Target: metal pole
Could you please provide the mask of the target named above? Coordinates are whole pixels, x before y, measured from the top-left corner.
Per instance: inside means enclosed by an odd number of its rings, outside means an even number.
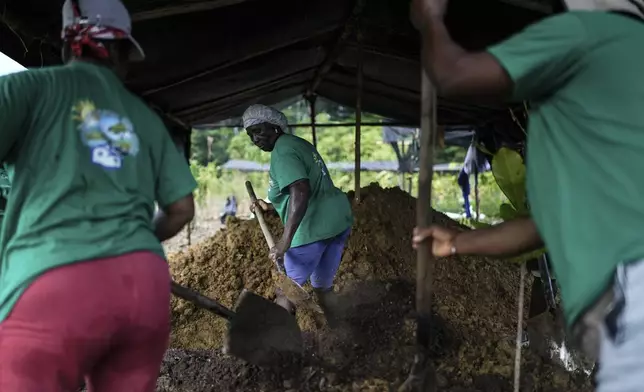
[[[360,179],[361,157],[361,147],[360,143],[361,133],[362,109],[363,81],[363,51],[362,32],[358,29],[357,38],[359,46],[358,50],[357,79],[357,90],[356,113],[355,142],[355,182],[354,186],[355,192],[355,198],[356,202],[360,202],[360,192],[361,184]]]
[[[317,96],[313,95],[312,96],[308,96],[307,99],[309,103],[310,115],[311,127],[312,139],[312,143],[315,148],[317,148],[316,125],[316,97]]]

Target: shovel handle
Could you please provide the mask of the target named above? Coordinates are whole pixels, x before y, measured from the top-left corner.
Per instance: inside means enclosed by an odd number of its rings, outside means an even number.
[[[208,310],[230,321],[235,315],[235,313],[218,302],[199,293],[189,288],[180,285],[172,280],[171,285],[171,292],[176,296],[194,304],[198,307]]]
[[[434,145],[436,137],[436,95],[431,82],[426,73],[422,72],[421,126],[419,168],[419,181],[417,205],[416,211],[417,215],[417,227],[422,228],[427,227],[432,223],[431,212],[431,190],[432,186]],[[431,245],[428,241],[417,248],[417,283],[416,304],[418,316],[418,328],[417,333],[418,343],[426,349],[429,345],[429,324],[431,317],[431,302],[434,266],[434,259],[431,249]]]
[[[258,220],[269,249],[275,247],[275,242],[269,229],[264,217],[262,209],[256,207],[254,212]],[[248,193],[251,200],[251,203],[256,204],[257,200],[256,194],[250,181],[246,181],[245,184]]]

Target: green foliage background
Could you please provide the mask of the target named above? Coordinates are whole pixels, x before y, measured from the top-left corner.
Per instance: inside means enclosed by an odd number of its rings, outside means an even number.
[[[233,194],[240,200],[247,199],[244,182],[249,179],[253,184],[259,197],[265,197],[268,186],[268,173],[247,173],[220,169],[220,165],[230,159],[240,159],[266,163],[270,162],[270,153],[265,153],[253,145],[243,129],[221,128],[215,130],[193,131],[191,168],[199,184],[199,188],[196,196],[198,201],[222,199]],[[354,162],[354,127],[317,128],[317,147],[325,162]],[[433,206],[438,210],[458,213],[463,211],[461,191],[457,183],[456,174],[435,174],[433,185]],[[396,161],[396,156],[391,146],[382,142],[382,127],[361,127],[361,161]],[[499,217],[499,206],[507,200],[498,187],[491,173],[483,173],[479,179],[479,191],[481,203],[481,213],[489,217]],[[402,184],[401,173],[385,172],[362,172],[360,181],[362,188],[375,181],[384,187],[394,187]],[[315,120],[319,123],[354,122],[354,113],[348,109],[334,105],[327,105],[326,111],[318,113]],[[436,163],[453,162],[458,168],[462,163],[466,152],[464,148],[456,147],[449,147],[436,153]],[[301,101],[282,109],[292,124],[307,122],[308,114],[306,106]],[[336,186],[346,191],[354,188],[354,173],[330,170]],[[412,196],[417,194],[417,175],[405,175],[404,186],[406,190],[411,177],[412,183]],[[310,128],[294,128],[294,134],[312,142]],[[379,116],[363,115],[364,122],[377,122],[383,120]],[[207,139],[209,135],[213,141],[211,153],[208,160]],[[474,189],[472,185],[471,202],[474,210]]]

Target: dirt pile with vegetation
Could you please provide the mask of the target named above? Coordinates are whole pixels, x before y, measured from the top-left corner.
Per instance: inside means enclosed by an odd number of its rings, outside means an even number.
[[[273,390],[312,391],[386,391],[405,380],[415,349],[413,306],[415,279],[415,254],[410,245],[410,236],[415,220],[415,199],[398,188],[385,189],[372,185],[361,190],[361,202],[356,204],[350,191],[355,221],[336,280],[336,289],[350,309],[345,316],[351,332],[343,338],[329,331],[318,315],[306,310],[298,310],[298,321],[305,335],[306,355],[272,369],[255,368],[218,352],[226,332],[226,322],[179,299],[172,299],[173,331],[171,344],[175,349],[168,354],[159,386],[162,391],[269,391]],[[519,268],[504,261],[469,257],[449,257],[436,260],[433,335],[432,345],[438,372],[439,391],[511,391]],[[256,220],[231,220],[225,229],[206,241],[169,258],[174,279],[231,307],[244,287],[271,299],[274,295],[274,266],[268,258],[268,247]],[[524,391],[587,391],[591,389],[586,376],[565,371],[558,363],[524,350],[522,381]],[[433,220],[438,224],[465,230],[462,226],[436,211]],[[281,223],[275,218],[268,220],[274,236],[281,236]]]

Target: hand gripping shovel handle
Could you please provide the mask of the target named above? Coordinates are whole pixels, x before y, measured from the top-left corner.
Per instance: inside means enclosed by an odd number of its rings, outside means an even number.
[[[275,242],[269,229],[264,217],[262,209],[256,207],[254,212],[257,217],[259,224],[264,236],[268,246],[270,250],[275,246]],[[250,181],[246,181],[245,184],[248,193],[252,203],[254,204],[258,201],[254,190]],[[280,265],[276,263],[276,267],[280,273],[285,273]]]
[[[269,247],[270,248],[274,248],[275,244],[274,240],[264,218],[263,212],[260,208],[255,208],[255,214],[258,220],[262,231]],[[246,181],[245,184],[248,193],[251,200],[251,203],[255,204],[258,200],[255,193],[250,181]]]
[[[407,379],[397,391],[401,392],[422,392],[436,391],[436,377],[434,365],[429,355],[431,326],[431,302],[434,267],[434,259],[431,249],[431,243],[425,243],[417,248],[417,280],[416,295],[417,329],[416,333],[418,349],[411,371]],[[436,135],[436,95],[428,76],[422,71],[421,128],[420,143],[418,200],[416,208],[417,220],[417,227],[423,228],[431,225],[431,191],[433,172],[433,152]]]
[[[191,289],[180,285],[172,280],[171,285],[171,292],[176,296],[194,304],[198,307],[208,310],[230,321],[235,316],[234,312],[217,302]]]

